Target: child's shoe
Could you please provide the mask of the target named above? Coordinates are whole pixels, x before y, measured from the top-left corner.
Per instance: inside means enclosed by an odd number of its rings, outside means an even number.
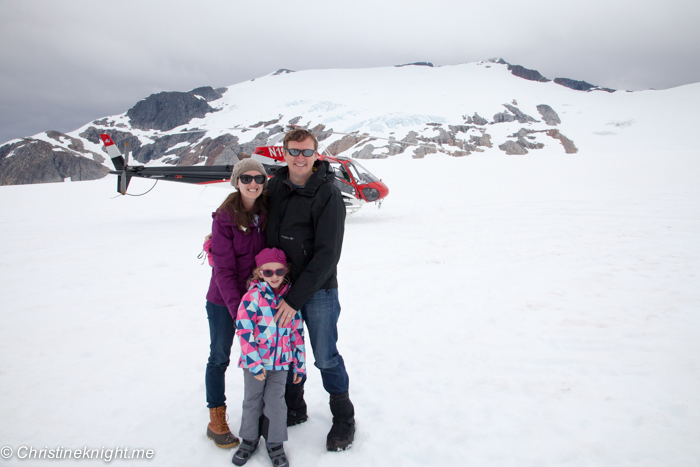
[[[258,447],[259,440],[251,441],[243,439],[240,444],[239,448],[235,453],[232,459],[232,463],[238,466],[242,466],[247,462]]]
[[[271,460],[274,467],[289,467],[289,463],[284,451],[283,443],[267,443],[267,450]]]

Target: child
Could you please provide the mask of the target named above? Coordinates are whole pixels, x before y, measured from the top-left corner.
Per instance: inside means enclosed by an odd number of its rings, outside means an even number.
[[[242,409],[242,420],[239,435],[242,441],[232,460],[233,464],[240,466],[244,465],[256,449],[259,441],[261,415],[265,415],[269,421],[267,440],[267,449],[274,467],[288,467],[289,463],[283,450],[283,442],[287,440],[287,409],[284,397],[288,371],[291,363],[294,368],[294,383],[298,385],[305,373],[305,354],[302,317],[299,311],[286,327],[279,327],[274,320],[276,308],[290,287],[285,278],[288,271],[286,257],[283,251],[275,248],[265,248],[255,258],[256,266],[247,292],[242,298],[237,315],[237,333],[240,337],[241,355],[238,366],[244,369],[244,399]]]

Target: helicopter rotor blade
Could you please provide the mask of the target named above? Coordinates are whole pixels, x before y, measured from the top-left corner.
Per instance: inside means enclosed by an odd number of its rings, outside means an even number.
[[[430,143],[406,142],[397,139],[393,137],[386,138],[386,137],[373,136],[366,133],[353,132],[351,133],[335,132],[337,131],[331,129],[333,134],[353,136],[364,138],[383,140],[389,141],[392,144],[399,144],[409,146],[413,146],[435,148],[435,143]]]

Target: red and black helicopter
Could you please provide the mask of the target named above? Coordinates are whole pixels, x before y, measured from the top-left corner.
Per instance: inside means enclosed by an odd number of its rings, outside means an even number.
[[[158,166],[128,165],[128,146],[123,156],[110,136],[106,134],[99,134],[105,148],[114,165],[115,170],[109,173],[118,175],[117,191],[123,195],[127,194],[130,178],[137,177],[156,180],[163,180],[203,185],[229,182],[234,165],[190,166]],[[335,183],[343,195],[347,213],[357,212],[365,203],[374,202],[379,208],[390,191],[383,182],[355,160],[347,157],[336,157],[319,152],[318,159],[328,161],[335,174]],[[251,156],[262,163],[271,177],[278,168],[286,165],[282,145],[277,145],[282,139],[283,133],[271,146],[258,146]]]

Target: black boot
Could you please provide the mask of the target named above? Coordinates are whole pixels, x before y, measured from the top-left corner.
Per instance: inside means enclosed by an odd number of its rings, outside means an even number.
[[[353,405],[349,398],[349,393],[346,392],[342,394],[330,396],[330,406],[333,417],[333,425],[327,437],[327,451],[342,451],[350,448],[354,439],[355,426]]]
[[[287,406],[287,425],[288,427],[303,423],[308,420],[307,407],[303,397],[304,393],[304,387],[303,383],[298,385],[287,385],[285,392],[285,399]]]

